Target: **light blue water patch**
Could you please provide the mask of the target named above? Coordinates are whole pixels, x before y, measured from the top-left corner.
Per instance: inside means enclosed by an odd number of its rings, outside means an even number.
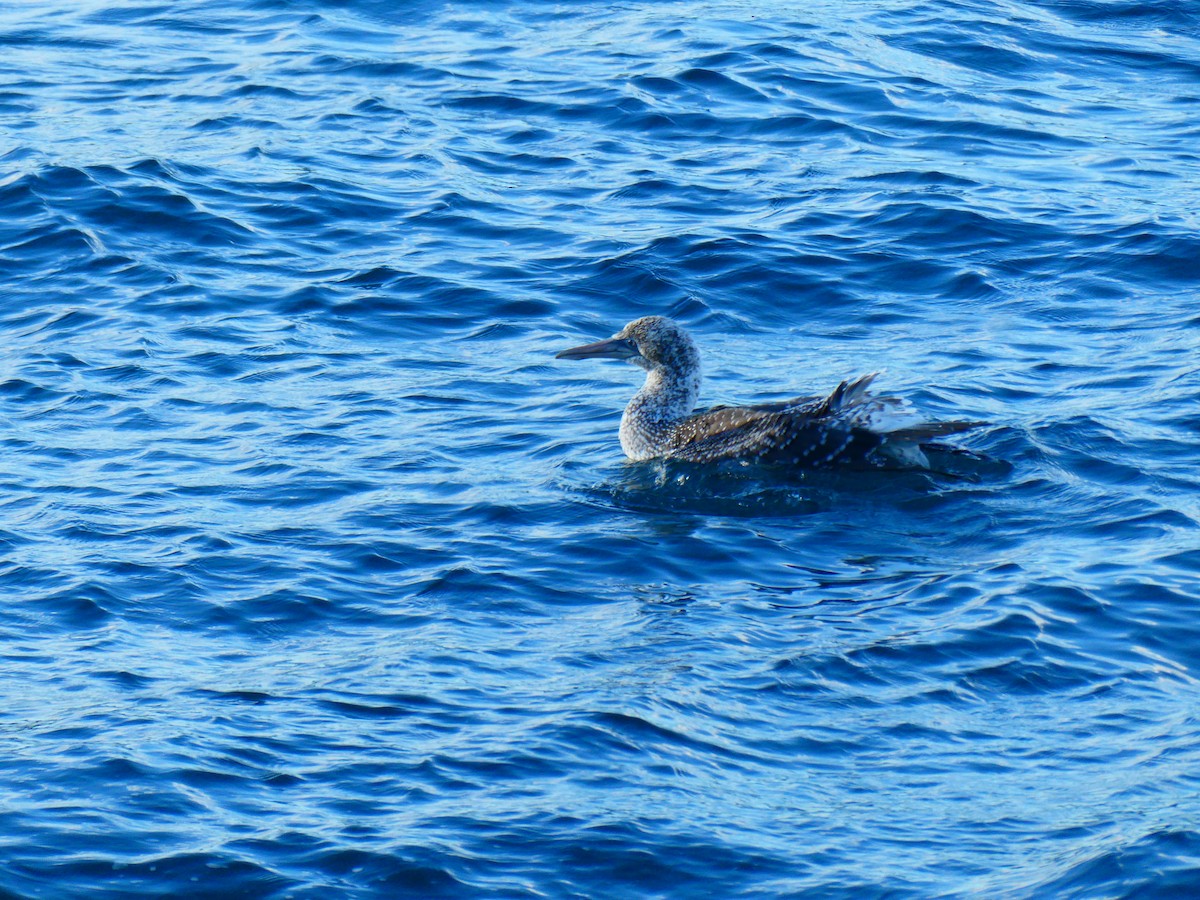
[[[1189,4],[1091,2],[564,4],[215,1],[0,7],[0,404],[5,412],[0,469],[1,894],[24,897],[1180,897],[1200,884],[1198,360],[1200,340],[1200,17]],[[961,443],[991,462],[960,474],[771,472],[624,463],[615,430],[640,373],[620,364],[555,362],[557,350],[602,338],[645,313],[678,317],[705,355],[705,405],[818,393],[865,371],[933,417],[987,421]]]

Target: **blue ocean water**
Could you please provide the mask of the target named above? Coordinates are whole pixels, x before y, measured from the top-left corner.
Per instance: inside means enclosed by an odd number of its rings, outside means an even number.
[[[0,897],[1195,897],[1200,889],[1200,8],[1192,2],[1089,0],[574,3],[225,0],[0,2],[0,400],[4,413],[0,470]],[[705,404],[814,393],[867,371],[932,415],[990,422],[961,442],[997,464],[964,479],[911,473],[739,474],[623,462],[615,427],[639,373],[621,364],[556,362],[552,355],[652,312],[684,321],[706,354]]]

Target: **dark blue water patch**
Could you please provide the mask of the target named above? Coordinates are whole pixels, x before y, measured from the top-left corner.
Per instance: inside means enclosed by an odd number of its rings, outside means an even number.
[[[86,887],[96,896],[109,896],[163,889],[192,893],[197,897],[211,896],[247,897],[269,895],[286,886],[287,882],[264,868],[219,854],[196,854],[181,856],[158,857],[150,861],[121,864],[115,871],[107,856],[75,858],[63,863],[61,876]],[[33,873],[20,872],[37,890],[44,892],[52,886],[29,876]],[[229,878],[229,885],[212,884]],[[196,885],[202,881],[209,886],[197,889]]]
[[[203,119],[190,126],[197,131],[206,132],[237,131],[253,130],[257,132],[268,132],[282,127],[278,123],[264,119],[257,119],[238,115]]]
[[[1009,34],[994,27],[985,26],[981,31],[983,35],[979,38],[969,37],[965,39],[963,35],[906,35],[895,42],[907,50],[983,72],[1007,76],[1039,69],[1041,64],[1033,55],[1011,46],[1000,46],[1012,39]]]
[[[86,39],[75,36],[61,37],[51,28],[42,29],[26,28],[21,30],[14,30],[0,37],[0,44],[19,48],[55,45],[84,50],[99,51],[111,49],[114,42]]]
[[[1166,27],[1185,27],[1198,21],[1196,11],[1175,4],[1158,0],[1136,3],[1123,2],[1113,3],[1099,3],[1092,0],[1064,0],[1064,2],[1048,2],[1039,4],[1069,18],[1089,23],[1096,22],[1109,25],[1132,27],[1143,29],[1151,26]]]
[[[750,86],[710,68],[697,67],[681,72],[676,76],[676,81],[700,90],[708,97],[715,95],[741,103],[750,103],[767,102],[767,98],[761,93]],[[739,59],[735,55],[723,55],[703,61],[708,65],[725,65]]]
[[[94,249],[87,233],[74,227],[55,227],[52,231],[24,239],[18,239],[17,243],[0,246],[0,251],[7,265],[17,265],[22,259],[40,259],[48,256],[73,258],[80,260],[90,257]]]
[[[1110,237],[1106,255],[1114,272],[1119,268],[1125,276],[1135,274],[1157,283],[1173,283],[1185,287],[1195,285],[1200,278],[1200,271],[1195,262],[1200,243],[1194,235],[1163,232],[1158,227],[1144,231],[1140,228],[1124,228]]]
[[[1184,897],[1190,892],[1200,872],[1196,851],[1197,837],[1194,831],[1164,829],[1154,831],[1134,840],[1111,837],[1093,850],[1086,859],[1076,863],[1060,876],[1047,882],[1036,885],[1036,889],[1049,895],[1066,892],[1135,891],[1140,895],[1155,898]],[[1147,866],[1153,866],[1159,873],[1151,885],[1142,885],[1136,874]]]

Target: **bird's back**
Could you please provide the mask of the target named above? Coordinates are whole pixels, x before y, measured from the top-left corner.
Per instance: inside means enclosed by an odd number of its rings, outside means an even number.
[[[811,467],[851,464],[870,465],[870,455],[881,445],[881,437],[866,429],[854,427],[825,416],[787,409],[773,409],[778,404],[768,404],[763,407],[723,407],[694,415],[674,426],[669,454],[673,458],[694,462],[709,462],[730,459]]]
[[[843,382],[826,397],[802,397],[750,406],[718,407],[688,417],[671,428],[669,457],[698,463],[732,459],[813,468],[840,466],[863,467],[928,465],[921,448],[924,441],[965,430],[980,424],[972,422],[926,423],[915,417],[901,402],[893,398],[873,396],[868,390],[876,375],[872,374]]]

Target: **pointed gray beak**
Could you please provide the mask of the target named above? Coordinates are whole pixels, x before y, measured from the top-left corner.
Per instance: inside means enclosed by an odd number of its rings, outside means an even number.
[[[626,339],[613,338],[589,344],[580,346],[565,350],[556,354],[556,359],[583,359],[600,358],[626,360],[640,355],[634,342]]]

